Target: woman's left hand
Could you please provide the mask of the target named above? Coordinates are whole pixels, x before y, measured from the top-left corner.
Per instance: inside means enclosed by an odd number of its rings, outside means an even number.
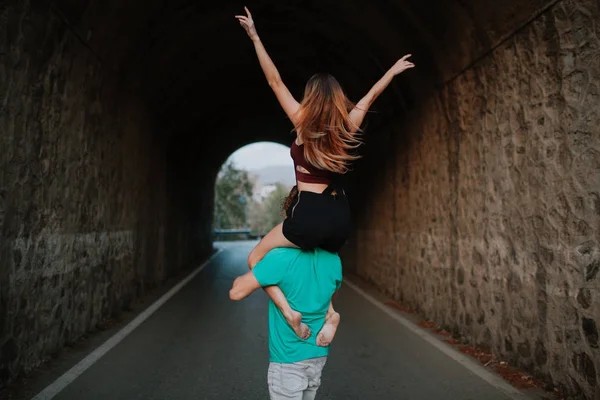
[[[244,8],[248,16],[236,15],[235,17],[240,23],[240,24],[246,31],[251,40],[258,40],[258,34],[257,34],[253,19],[251,14],[247,7]]]
[[[396,62],[392,67],[391,70],[394,75],[398,75],[399,74],[407,69],[412,68],[415,66],[412,62],[406,60],[411,56],[411,54],[407,54]]]

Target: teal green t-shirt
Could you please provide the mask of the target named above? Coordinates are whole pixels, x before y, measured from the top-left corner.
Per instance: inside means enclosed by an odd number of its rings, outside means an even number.
[[[311,335],[307,340],[300,339],[288,324],[282,314],[272,301],[269,301],[269,340],[270,362],[291,363],[313,358],[327,356],[329,348],[316,346],[316,337],[324,323],[325,318],[332,296],[341,285],[342,279],[342,272],[341,261],[338,255],[319,249],[304,251],[292,248],[276,248],[268,253],[252,270],[259,284],[264,287],[274,285],[279,286],[285,295],[291,307],[303,315],[302,321],[310,327]]]

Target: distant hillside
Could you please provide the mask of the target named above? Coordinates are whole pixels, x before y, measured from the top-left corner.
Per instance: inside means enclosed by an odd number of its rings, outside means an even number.
[[[278,183],[281,183],[289,187],[296,185],[293,165],[282,165],[280,166],[274,166],[266,167],[261,169],[253,170],[249,171],[255,178],[261,186]]]

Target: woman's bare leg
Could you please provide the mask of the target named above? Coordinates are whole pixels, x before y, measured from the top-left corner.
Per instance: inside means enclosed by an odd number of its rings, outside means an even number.
[[[305,339],[309,337],[311,332],[308,326],[302,322],[302,316],[299,312],[292,310],[285,296],[279,287],[275,286],[269,286],[264,289],[274,303],[282,313],[288,323],[300,339]],[[250,253],[248,257],[248,263],[250,270],[271,250],[275,248],[284,247],[299,248],[284,237],[282,230],[282,223],[280,223],[264,236],[254,249]]]
[[[283,223],[281,223],[276,226],[260,240],[260,241],[250,253],[248,257],[248,264],[251,270],[270,250],[275,248],[284,247],[299,248],[295,244],[289,241],[283,234],[282,229]]]
[[[340,314],[335,311],[331,301],[329,307],[326,317],[325,322],[322,328],[318,333],[316,342],[318,346],[328,346],[332,341],[335,335],[338,326],[340,322]]]

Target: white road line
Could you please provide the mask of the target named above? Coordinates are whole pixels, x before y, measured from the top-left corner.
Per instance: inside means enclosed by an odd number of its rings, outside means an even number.
[[[531,400],[532,398],[514,387],[502,379],[475,362],[467,356],[462,354],[437,338],[433,335],[383,304],[351,282],[347,279],[344,279],[344,284],[351,288],[368,301],[391,317],[405,327],[451,358],[488,383],[504,393],[511,399],[520,400]]]
[[[51,384],[31,399],[34,400],[49,400],[53,398],[60,392],[97,361],[126,337],[155,312],[175,294],[179,291],[206,267],[217,255],[221,253],[222,249],[218,251],[165,294],[146,309],[119,331],[77,364],[57,379]]]

